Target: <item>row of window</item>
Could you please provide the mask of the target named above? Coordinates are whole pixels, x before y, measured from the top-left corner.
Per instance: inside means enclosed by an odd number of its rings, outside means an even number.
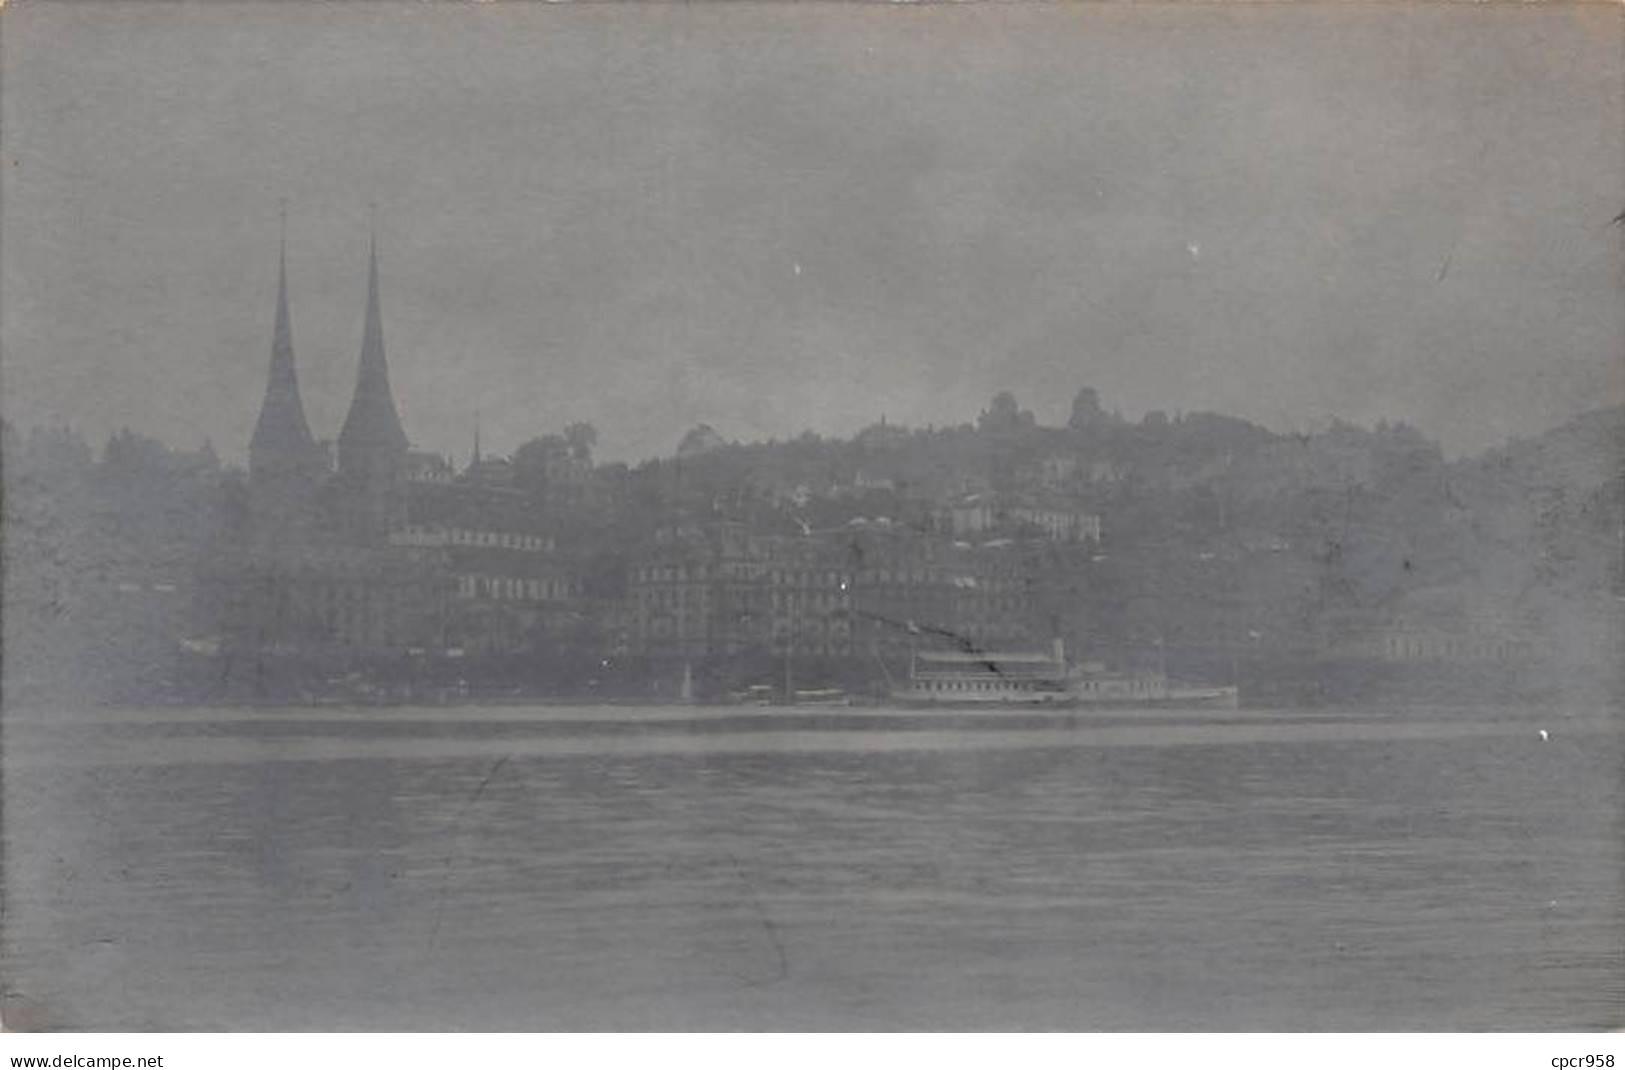
[[[1101,534],[1101,521],[1098,515],[1019,508],[1003,511],[989,506],[959,507],[950,510],[950,522],[956,532],[978,532],[988,530],[1006,522],[1029,526],[1043,531],[1053,538],[1088,538],[1099,539]]]
[[[637,600],[643,609],[668,609],[680,607],[687,603],[702,607],[706,601],[704,590],[694,592],[692,596],[685,599],[683,591],[678,589],[658,589],[637,591]]]
[[[1020,577],[952,574],[934,570],[904,570],[880,569],[860,571],[855,575],[834,571],[765,569],[755,576],[735,575],[736,569],[717,569],[718,578],[763,579],[774,585],[837,587],[848,591],[856,583],[863,586],[897,584],[918,586],[935,585],[975,589],[1009,590],[1024,585]],[[684,582],[703,580],[707,577],[707,566],[639,566],[632,571],[633,582],[642,584]]]
[[[934,679],[914,681],[913,688],[918,691],[987,692],[993,691],[1052,692],[1057,690],[1056,685],[1048,682],[1005,680],[948,680]],[[1134,678],[1129,680],[1107,681],[1084,681],[1081,686],[1084,691],[1110,694],[1129,694],[1150,693],[1158,690],[1159,686],[1155,680]]]
[[[922,680],[914,682],[913,688],[918,691],[950,692],[981,692],[1004,691],[1035,692],[1040,690],[1053,691],[1053,686],[1039,687],[1035,682],[998,680],[994,681],[968,680]]]
[[[951,616],[993,613],[1015,613],[1026,608],[1025,598],[1005,595],[982,595],[977,597],[960,597],[949,599],[907,599],[903,607],[911,610],[935,607]],[[848,594],[814,592],[796,596],[774,592],[770,600],[756,603],[756,611],[782,613],[798,612],[826,613],[851,609],[854,599]],[[657,588],[635,592],[636,603],[644,612],[690,608],[702,611],[714,602],[705,589]],[[748,604],[739,599],[723,599],[721,605],[743,607]]]
[[[1135,677],[1127,680],[1084,680],[1081,685],[1084,691],[1103,694],[1108,696],[1113,695],[1159,692],[1163,686],[1157,679]]]
[[[471,598],[514,600],[531,600],[564,599],[574,596],[574,584],[569,580],[558,578],[539,578],[493,577],[469,574],[457,576],[457,592],[460,597]]]
[[[553,540],[546,536],[521,533],[486,531],[418,525],[409,525],[391,534],[391,541],[397,545],[420,546],[472,546],[511,549],[538,552],[553,549]]]

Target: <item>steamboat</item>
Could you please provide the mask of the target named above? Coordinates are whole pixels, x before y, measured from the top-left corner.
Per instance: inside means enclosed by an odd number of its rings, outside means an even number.
[[[891,700],[905,705],[1002,707],[1146,706],[1180,708],[1191,707],[1236,708],[1239,704],[1236,686],[1193,686],[1171,683],[1163,672],[1113,672],[1098,664],[1069,666],[1062,642],[1057,639],[1049,652],[918,651],[913,654],[908,682],[892,691]]]

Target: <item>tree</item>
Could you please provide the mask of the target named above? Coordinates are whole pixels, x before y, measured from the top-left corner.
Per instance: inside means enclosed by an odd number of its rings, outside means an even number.
[[[978,417],[978,428],[983,431],[1004,432],[1035,426],[1036,421],[1032,411],[1020,409],[1014,395],[1005,389],[994,396],[988,409],[983,411]]]
[[[680,458],[691,457],[721,448],[726,444],[719,434],[709,425],[701,423],[685,434],[678,447],[676,455]]]
[[[1084,387],[1078,391],[1073,400],[1068,426],[1075,430],[1081,430],[1097,425],[1105,415],[1100,404],[1098,392],[1091,387]]]
[[[550,434],[526,441],[514,453],[513,462],[518,471],[547,473],[569,458],[569,445],[561,435]]]
[[[533,494],[543,493],[570,463],[570,445],[564,437],[556,434],[550,434],[527,441],[516,450],[512,458],[515,481],[519,487]]]
[[[592,463],[592,451],[598,440],[596,429],[588,422],[573,422],[565,428],[564,436],[570,460],[582,468],[590,468]]]
[[[162,443],[124,428],[110,437],[103,451],[103,469],[121,479],[151,478],[166,473],[170,453]]]

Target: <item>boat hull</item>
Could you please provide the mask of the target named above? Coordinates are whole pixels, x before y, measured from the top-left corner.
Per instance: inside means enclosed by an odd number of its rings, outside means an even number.
[[[1102,695],[1071,692],[1040,695],[1024,694],[1001,695],[993,694],[922,694],[906,690],[893,691],[890,697],[893,704],[919,708],[1045,709],[1103,708],[1239,709],[1239,691],[1234,686],[1206,688],[1169,688],[1159,693],[1119,694]]]
[[[1081,706],[1102,707],[1199,708],[1239,709],[1239,690],[1234,686],[1206,688],[1169,688],[1164,693],[1138,696],[1118,696],[1104,697],[1080,696],[1077,704]]]
[[[958,708],[1063,708],[1078,705],[1077,696],[1067,694],[1041,697],[1027,695],[1012,695],[1008,696],[984,695],[921,694],[904,690],[892,691],[890,698],[894,704],[917,707]]]

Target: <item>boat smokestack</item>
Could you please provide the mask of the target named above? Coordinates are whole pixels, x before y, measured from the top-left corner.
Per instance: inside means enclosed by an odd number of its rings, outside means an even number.
[[[1053,656],[1058,667],[1064,668],[1066,664],[1064,648],[1064,642],[1062,638],[1056,636],[1052,643]]]

